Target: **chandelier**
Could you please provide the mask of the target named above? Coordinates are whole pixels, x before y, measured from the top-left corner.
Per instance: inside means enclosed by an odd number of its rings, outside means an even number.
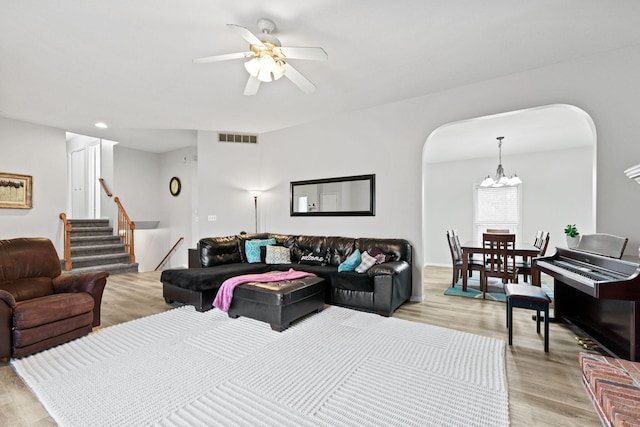
[[[504,172],[501,159],[501,151],[502,143],[504,138],[505,137],[501,136],[496,138],[498,140],[499,156],[499,162],[495,178],[493,178],[489,175],[481,182],[480,187],[492,187],[513,186],[521,184],[522,182],[519,177],[515,173],[512,177],[507,177]]]

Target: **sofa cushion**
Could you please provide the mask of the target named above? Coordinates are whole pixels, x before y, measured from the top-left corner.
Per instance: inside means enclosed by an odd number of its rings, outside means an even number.
[[[19,302],[17,304],[13,314],[13,325],[15,329],[27,329],[54,322],[63,319],[71,318],[84,313],[91,313],[89,320],[89,325],[93,319],[93,314],[94,300],[90,294],[86,293],[60,293]]]
[[[361,253],[361,263],[355,268],[355,272],[360,273],[365,273],[370,268],[374,265],[375,265],[377,260],[365,251],[365,252]]]
[[[244,233],[246,234],[241,234],[236,236],[232,236],[237,242],[240,249],[241,262],[247,262],[245,250],[245,242],[249,240],[262,240],[272,238],[268,233],[254,233],[248,234]]]
[[[266,255],[265,262],[268,264],[291,264],[290,254],[290,249],[283,246],[270,245],[266,247]]]
[[[357,266],[361,263],[361,256],[360,251],[356,249],[346,260],[339,264],[338,268],[338,272],[343,272],[354,271]]]
[[[309,251],[305,251],[300,257],[298,264],[315,265],[323,265],[321,266],[327,265],[329,256],[327,251],[318,253]]]
[[[368,251],[369,255],[370,255],[376,259],[376,264],[380,264],[391,261],[397,261],[397,260],[393,254],[388,254],[383,252],[380,248],[376,247],[373,247]]]
[[[262,246],[275,245],[277,241],[274,239],[255,239],[251,240],[245,240],[245,246],[246,262],[251,263],[257,263],[261,262],[261,253],[260,249]]]
[[[210,267],[216,265],[228,264],[241,262],[242,260],[237,238],[234,236],[227,236],[229,237],[206,238],[201,239],[198,244],[200,258],[200,262],[203,267]]]
[[[366,274],[356,273],[355,271],[343,272],[338,272],[337,271],[330,273],[329,280],[333,288],[343,289],[353,291],[371,292],[373,290],[372,279]]]
[[[226,279],[240,275],[265,272],[269,270],[269,266],[262,263],[254,263],[252,264],[244,263],[219,265],[211,268],[175,269],[163,270],[160,280],[164,283],[168,283],[188,290],[198,291],[214,289],[218,289]]]
[[[358,238],[357,243],[358,249],[362,252],[366,251],[368,252],[375,248],[379,249],[382,252],[393,256],[392,261],[398,261],[403,260],[411,264],[412,255],[411,251],[412,251],[410,243],[403,239],[386,239],[364,238]]]
[[[346,260],[354,251],[356,247],[355,239],[346,237],[327,237],[325,240],[325,246],[329,252],[329,257],[328,264],[337,266]]]
[[[333,273],[337,272],[337,268],[334,266],[321,266],[293,263],[295,264],[279,264],[269,265],[271,271],[286,271],[290,269],[307,272],[315,274],[320,277],[326,279]]]
[[[293,263],[297,263],[301,258],[302,256],[311,252],[314,253],[323,253],[326,251],[325,244],[325,238],[321,236],[299,236],[295,239],[294,244],[291,248],[292,253],[291,258]]]
[[[14,298],[17,302],[45,296],[53,294],[54,290],[52,280],[50,277],[34,277],[28,278],[15,279],[11,281],[0,283],[0,288],[12,294]]]

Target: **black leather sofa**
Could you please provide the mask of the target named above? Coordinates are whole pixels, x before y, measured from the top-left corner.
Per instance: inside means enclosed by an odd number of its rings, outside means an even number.
[[[403,239],[387,239],[289,235],[265,233],[220,237],[204,238],[199,241],[197,251],[200,266],[183,269],[170,269],[162,271],[163,295],[168,304],[175,301],[196,306],[197,311],[205,311],[212,308],[212,303],[219,288],[226,279],[239,275],[294,269],[313,273],[326,280],[326,303],[389,316],[402,304],[410,298],[412,286],[411,268],[412,260],[412,248],[409,242]],[[245,248],[246,240],[275,239],[277,245],[287,247],[290,252],[291,264],[268,264],[264,262],[248,263]],[[364,273],[350,272],[338,272],[338,266],[356,250],[371,252],[374,248],[387,256],[388,261],[374,266]],[[309,253],[326,255],[326,265],[316,265],[300,264],[300,258]]]

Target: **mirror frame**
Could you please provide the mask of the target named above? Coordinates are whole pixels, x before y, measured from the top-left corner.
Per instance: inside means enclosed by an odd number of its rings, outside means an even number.
[[[375,216],[375,174],[368,174],[366,175],[361,175],[345,177],[299,181],[292,181],[290,184],[290,216]],[[362,211],[327,211],[321,212],[317,211],[313,212],[294,212],[294,188],[298,186],[314,184],[320,184],[355,181],[361,181],[365,180],[369,181],[369,209]]]

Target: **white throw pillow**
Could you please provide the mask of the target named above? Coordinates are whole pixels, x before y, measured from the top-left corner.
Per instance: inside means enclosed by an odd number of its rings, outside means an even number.
[[[290,253],[289,248],[283,246],[279,246],[267,245],[266,248],[266,256],[265,260],[266,264],[291,264]]]
[[[374,265],[376,264],[376,258],[371,256],[366,251],[361,254],[361,262],[355,269],[356,272],[361,273],[365,273],[370,268]]]

